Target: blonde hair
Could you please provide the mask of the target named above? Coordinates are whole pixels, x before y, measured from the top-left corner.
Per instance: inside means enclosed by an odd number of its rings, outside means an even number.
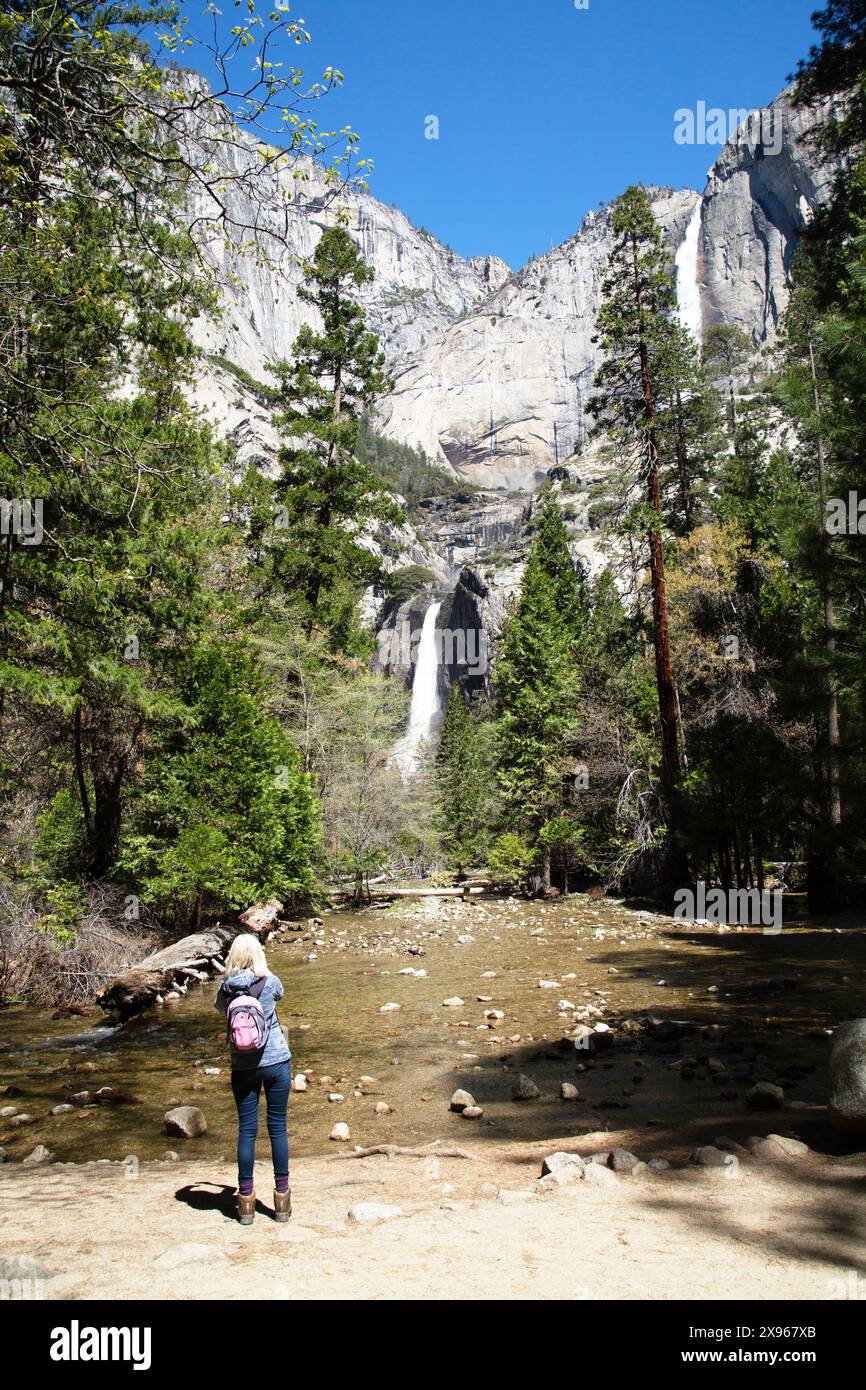
[[[269,972],[264,951],[258,938],[251,934],[243,934],[236,937],[232,943],[226,961],[226,975],[229,976],[245,970],[252,970],[257,977],[265,977]]]

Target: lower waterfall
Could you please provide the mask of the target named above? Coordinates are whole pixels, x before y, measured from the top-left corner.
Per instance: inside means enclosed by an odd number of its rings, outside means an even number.
[[[436,632],[436,623],[442,602],[435,602],[428,607],[424,617],[418,649],[412,687],[410,711],[406,733],[394,748],[394,759],[406,780],[416,773],[420,765],[420,753],[422,746],[433,734],[440,708],[438,683],[439,665]]]

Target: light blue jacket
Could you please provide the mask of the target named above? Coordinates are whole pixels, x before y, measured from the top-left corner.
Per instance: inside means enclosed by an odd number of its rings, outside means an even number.
[[[250,1070],[275,1065],[291,1058],[286,1035],[277,1018],[276,1004],[284,995],[284,989],[278,977],[269,973],[264,987],[259,996],[259,1001],[265,1016],[267,1032],[264,1048],[259,1050],[239,1052],[231,1048],[231,1070]],[[213,1006],[225,1014],[232,996],[246,991],[258,978],[252,970],[247,969],[226,978],[220,986]]]

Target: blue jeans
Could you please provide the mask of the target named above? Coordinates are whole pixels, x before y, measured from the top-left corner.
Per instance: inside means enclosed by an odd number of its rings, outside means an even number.
[[[267,1125],[270,1141],[275,1178],[286,1178],[289,1172],[289,1155],[286,1122],[286,1114],[291,1082],[291,1060],[256,1069],[232,1071],[232,1088],[238,1112],[239,1123],[237,1153],[239,1182],[253,1181],[255,1149],[258,1126],[260,1092],[264,1085],[267,1110]]]

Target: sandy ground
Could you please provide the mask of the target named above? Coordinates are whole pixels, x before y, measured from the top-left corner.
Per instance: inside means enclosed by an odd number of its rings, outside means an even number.
[[[266,1167],[258,1167],[259,1209],[252,1228],[241,1228],[232,1218],[232,1167],[187,1161],[148,1164],[132,1178],[117,1163],[35,1168],[7,1165],[0,1172],[0,1256],[30,1255],[52,1274],[41,1293],[48,1299],[421,1299],[834,1299],[866,1297],[866,1155],[831,1158],[814,1155],[781,1166],[744,1160],[736,1177],[688,1167],[635,1178],[617,1177],[615,1187],[601,1189],[584,1183],[543,1193],[536,1186],[542,1156],[560,1146],[550,1140],[542,1144],[464,1145],[471,1158],[327,1157],[300,1159],[293,1170],[294,1215],[289,1225],[276,1225],[270,1215],[271,1188]],[[404,1215],[362,1228],[347,1220],[350,1207],[359,1202],[397,1204]],[[563,1143],[562,1147],[586,1153],[634,1138],[610,1133]]]

